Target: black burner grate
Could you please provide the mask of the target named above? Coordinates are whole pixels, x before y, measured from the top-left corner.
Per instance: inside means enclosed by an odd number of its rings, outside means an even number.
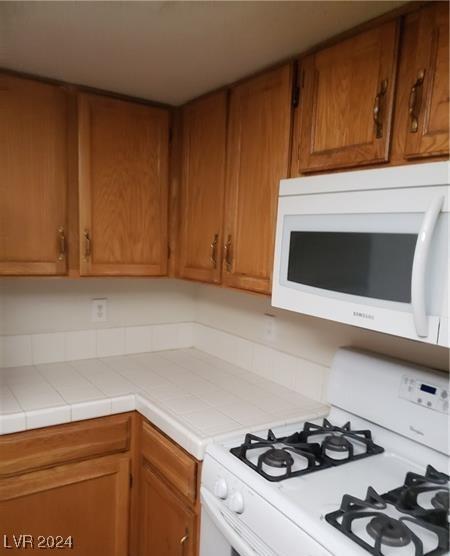
[[[383,452],[385,450],[373,442],[370,431],[352,431],[349,422],[342,427],[334,426],[325,418],[322,425],[317,425],[307,422],[301,432],[297,432],[289,436],[277,438],[270,429],[266,440],[252,434],[247,434],[244,443],[236,447],[229,451],[269,481],[279,481],[350,462]],[[305,459],[306,467],[300,470],[294,470],[294,455],[300,456]],[[256,464],[249,460],[249,453],[255,449],[268,448],[259,455]],[[364,445],[365,452],[355,455],[352,440]],[[275,475],[269,473],[265,470],[265,466],[286,470],[283,474]],[[343,458],[335,459],[329,456],[328,452],[334,452],[345,455]],[[322,443],[312,441],[316,435],[326,435]]]
[[[417,501],[418,495],[423,492],[435,492],[442,495],[437,500],[448,500],[448,487],[449,477],[428,465],[425,476],[408,473],[403,486],[382,495],[378,494],[373,488],[369,487],[367,491],[366,498],[363,500],[344,494],[340,509],[325,516],[325,520],[374,556],[383,556],[383,545],[390,547],[402,547],[412,543],[415,556],[443,556],[449,549],[449,538],[448,507],[428,509],[420,506]],[[434,534],[436,538],[436,548],[424,554],[423,542],[408,524],[414,524]],[[352,531],[352,526],[357,520],[371,518],[366,527],[367,532],[374,541],[373,547]],[[385,514],[389,503],[404,515],[398,519],[394,519]]]

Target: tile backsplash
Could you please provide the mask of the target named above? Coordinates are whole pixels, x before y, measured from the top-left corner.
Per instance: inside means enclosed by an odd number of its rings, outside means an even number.
[[[3,367],[16,367],[77,360],[145,352],[194,347],[284,386],[297,391],[310,398],[321,401],[326,399],[326,387],[328,375],[328,367],[277,350],[220,330],[193,322],[176,323],[64,332],[40,334],[3,336]]]
[[[1,336],[3,356],[2,367],[10,367],[33,365],[63,361],[78,360],[127,354],[188,347],[192,347],[193,338],[192,323],[170,323],[153,325],[110,328],[40,334]]]

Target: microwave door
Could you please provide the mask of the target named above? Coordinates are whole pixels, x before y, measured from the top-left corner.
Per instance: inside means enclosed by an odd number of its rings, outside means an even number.
[[[444,196],[437,196],[433,200],[425,214],[418,236],[416,246],[413,262],[411,285],[411,301],[414,323],[418,337],[428,337],[428,318],[426,310],[426,285],[425,280],[430,248],[436,224],[444,202]]]

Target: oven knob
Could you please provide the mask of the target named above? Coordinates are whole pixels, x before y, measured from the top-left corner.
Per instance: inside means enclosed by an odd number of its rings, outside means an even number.
[[[244,500],[242,494],[239,492],[235,492],[231,497],[229,506],[231,510],[238,514],[243,513],[244,509]]]
[[[214,489],[214,493],[217,497],[222,499],[226,499],[228,495],[228,486],[225,480],[226,479],[220,478],[215,482]]]

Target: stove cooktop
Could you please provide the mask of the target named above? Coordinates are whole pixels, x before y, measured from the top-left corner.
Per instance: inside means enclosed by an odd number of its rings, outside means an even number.
[[[250,434],[246,435],[244,443],[237,447],[231,448],[230,452],[266,479],[270,481],[279,481],[328,468],[382,453],[384,449],[373,442],[371,432],[367,430],[352,430],[350,422],[341,427],[335,426],[325,418],[322,425],[306,422],[302,430],[288,436],[277,438],[270,429],[266,439]]]
[[[347,494],[343,496],[340,509],[325,516],[326,521],[371,554],[377,556],[384,556],[398,554],[416,556],[441,556],[449,551],[449,476],[436,470],[432,466],[428,466],[425,475],[414,473],[408,473],[402,486],[380,495],[370,486],[364,499],[359,499]]]

